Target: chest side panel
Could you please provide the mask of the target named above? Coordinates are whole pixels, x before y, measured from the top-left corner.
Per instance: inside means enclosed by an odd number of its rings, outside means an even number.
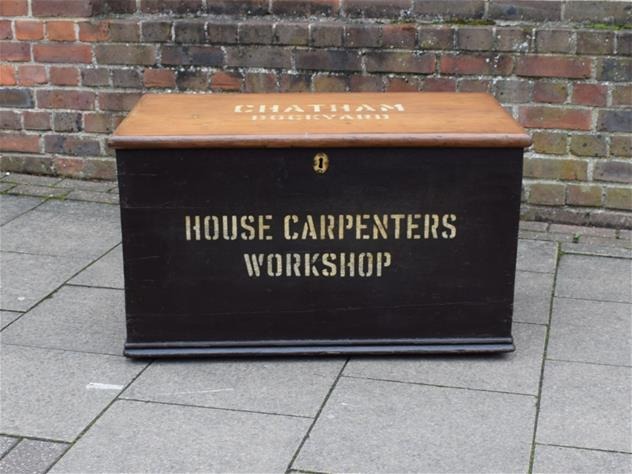
[[[119,150],[118,159],[124,241],[128,342],[164,341],[356,340],[509,336],[510,329],[523,151],[516,149],[357,149],[299,149]],[[327,154],[329,166],[325,173],[314,172],[314,156],[321,151]]]

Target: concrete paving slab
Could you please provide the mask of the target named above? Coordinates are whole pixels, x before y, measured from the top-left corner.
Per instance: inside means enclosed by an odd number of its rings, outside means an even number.
[[[124,294],[122,290],[68,286],[64,286],[51,297],[45,300],[4,331],[2,336],[5,343],[46,348],[99,353],[117,355],[122,355],[125,338],[125,323]]]
[[[517,351],[509,354],[474,356],[447,356],[352,358],[344,370],[344,375],[367,378],[448,386],[537,395],[542,364],[546,330],[544,326],[529,324],[515,324],[513,331]]]
[[[45,474],[51,466],[68,448],[68,444],[64,443],[52,442],[36,440],[23,439],[9,454],[0,461],[0,474]]]
[[[619,365],[632,366],[632,305],[628,304],[559,298],[555,298],[547,354],[547,358],[586,362]]]
[[[116,288],[124,289],[123,264],[122,247],[119,245],[84,270],[69,282],[73,284],[101,287]]]
[[[89,263],[89,259],[83,258],[65,257],[41,255],[35,255],[7,252],[0,252],[0,309],[25,312],[60,286]]]
[[[585,299],[590,299],[620,302],[632,302],[632,264],[630,260],[578,255],[564,255],[561,259],[556,284],[555,296]]]
[[[557,261],[557,244],[553,242],[534,240],[527,240],[521,239],[518,244],[517,265],[517,269],[522,271],[543,272],[554,273]]]
[[[522,322],[544,324],[548,324],[550,311],[550,307],[553,290],[554,276],[552,273],[541,273],[517,271],[516,275],[514,297],[514,309],[513,320],[517,322]]]
[[[9,311],[0,310],[0,330],[5,328],[6,327],[22,315],[23,313],[19,312]]]
[[[34,210],[15,219],[2,227],[1,250],[36,254],[98,258],[121,241],[119,212],[116,206],[74,201],[55,201],[46,202]]]
[[[632,470],[632,455],[626,454],[562,447],[541,445],[536,445],[533,474],[557,474],[561,473],[588,474],[606,473],[611,474],[629,474]]]
[[[341,377],[320,416],[292,467],[304,471],[382,473],[389,472],[444,473],[467,472],[524,472],[528,470],[535,412],[535,397],[358,379]]]
[[[14,437],[4,436],[0,435],[0,458],[1,458],[8,452],[18,443],[19,439]]]
[[[63,441],[73,441],[81,432],[147,364],[138,362],[132,362],[121,357],[16,346],[2,343],[2,370],[0,374],[3,413],[0,419],[0,432],[11,435],[44,438]]]
[[[546,361],[545,367],[536,443],[551,444],[583,448],[630,452],[632,439],[630,429],[632,422],[630,408],[630,382],[632,375],[632,369],[625,367],[619,367],[570,362]]]
[[[344,363],[344,359],[255,359],[242,360],[155,362],[126,390],[122,397],[212,407],[226,408],[313,417],[318,411]]]
[[[307,430],[312,420],[290,417],[130,401],[117,401],[62,458],[52,469],[53,473],[147,472],[155,473],[196,472],[263,472],[267,473],[284,472]]]
[[[43,199],[31,197],[23,197],[7,195],[0,195],[0,225],[3,225],[20,215],[38,206],[43,200]]]

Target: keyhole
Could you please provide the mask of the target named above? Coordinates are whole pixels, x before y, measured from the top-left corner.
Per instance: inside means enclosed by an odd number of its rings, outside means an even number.
[[[317,153],[313,159],[313,168],[316,173],[321,174],[325,173],[328,169],[329,165],[329,160],[328,156],[324,153]]]

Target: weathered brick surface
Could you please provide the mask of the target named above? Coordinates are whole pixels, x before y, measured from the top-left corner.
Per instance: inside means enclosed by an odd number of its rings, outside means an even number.
[[[88,177],[106,177],[114,175],[113,152],[104,141],[144,92],[187,91],[204,92],[435,91],[490,92],[531,132],[533,143],[525,158],[524,214],[533,218],[616,225],[631,221],[627,188],[631,180],[632,32],[621,24],[632,23],[631,9],[623,2],[560,0],[249,0],[64,0],[0,0],[0,121],[4,151],[2,166],[20,171]]]

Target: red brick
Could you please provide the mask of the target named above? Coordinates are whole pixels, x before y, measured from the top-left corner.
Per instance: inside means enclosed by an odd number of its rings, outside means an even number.
[[[35,153],[39,152],[40,144],[39,135],[26,135],[22,133],[2,133],[0,136],[0,151],[27,152]]]
[[[574,33],[572,30],[565,30],[547,29],[545,30],[540,30],[536,32],[536,50],[540,53],[571,53],[572,40]]]
[[[602,201],[602,190],[601,186],[582,184],[568,184],[566,202],[572,205],[597,207],[601,205]]]
[[[510,74],[513,67],[513,61],[510,55],[447,55],[440,58],[440,72],[446,74],[464,74],[468,75],[475,74],[488,74],[505,75]]]
[[[13,34],[11,28],[11,23],[13,23],[9,20],[0,20],[0,40],[4,40],[11,39],[13,38]]]
[[[591,77],[591,63],[589,58],[575,58],[560,56],[539,56],[535,55],[531,56],[518,57],[515,72],[518,76],[541,77],[585,78]]]
[[[314,76],[312,80],[314,89],[317,92],[342,92],[346,91],[347,87],[347,77],[340,75],[329,75],[319,74]]]
[[[89,45],[79,44],[41,44],[34,46],[34,59],[39,62],[58,63],[92,63],[92,50]]]
[[[131,109],[142,95],[140,93],[124,92],[101,92],[99,95],[99,106],[101,110],[116,111],[127,111]]]
[[[51,130],[50,121],[51,115],[49,112],[33,111],[25,111],[23,114],[24,128],[28,130]]]
[[[20,118],[21,114],[8,110],[0,110],[0,130],[20,130],[22,127]]]
[[[217,91],[240,91],[241,85],[243,78],[241,74],[234,72],[218,71],[213,74],[210,81],[210,85],[212,90]]]
[[[100,44],[95,46],[95,55],[98,63],[103,64],[149,65],[154,65],[156,58],[155,50],[154,46],[142,45]]]
[[[70,134],[64,135],[46,135],[44,140],[45,144],[45,151],[48,153],[56,153],[77,156],[92,156],[100,154],[100,146],[98,141],[94,139],[75,136]]]
[[[97,133],[109,133],[114,130],[114,126],[111,114],[107,113],[85,113],[84,116],[84,129],[86,132]]]
[[[315,23],[310,26],[310,44],[316,47],[340,47],[343,43],[343,25],[338,23]]]
[[[612,92],[612,106],[632,106],[632,85],[628,84],[626,85],[619,85],[615,86]]]
[[[454,31],[451,26],[432,26],[424,25],[419,27],[418,31],[419,41],[419,48],[422,49],[432,50],[441,49],[441,50],[452,49],[454,41],[453,40]]]
[[[47,76],[45,67],[41,65],[21,65],[18,69],[18,81],[20,85],[30,86],[39,84],[43,84],[47,83]]]
[[[111,20],[109,25],[110,41],[117,42],[138,42],[140,39],[140,24],[134,20]]]
[[[568,134],[566,133],[544,132],[536,132],[538,131],[532,133],[533,145],[533,150],[538,153],[553,154],[566,154]]]
[[[532,178],[557,179],[579,181],[583,181],[587,179],[587,162],[583,160],[575,159],[539,158],[525,158],[524,169],[524,176]]]
[[[82,22],[78,24],[79,30],[79,41],[92,42],[108,41],[110,34],[109,25],[109,21],[97,21],[95,22]]]
[[[591,114],[589,110],[575,109],[560,107],[534,106],[521,106],[519,110],[519,120],[523,126],[530,128],[536,128],[582,130],[590,130],[591,126]]]
[[[462,92],[490,92],[492,84],[490,80],[480,79],[460,79],[458,82],[458,90]]]
[[[434,72],[435,66],[435,55],[426,53],[422,54],[414,52],[383,51],[371,52],[366,53],[366,70],[369,72],[389,72],[412,73],[430,73]]]
[[[51,41],[72,41],[76,40],[75,22],[69,21],[63,21],[50,21],[46,22],[46,27],[47,39]]]
[[[423,91],[444,92],[452,92],[456,91],[456,80],[452,78],[436,77],[431,77],[424,80],[422,89]]]
[[[192,13],[199,12],[203,6],[202,0],[141,0],[141,11],[144,13],[156,13],[163,14],[172,12],[177,14]],[[237,1],[215,1],[209,2],[209,11],[213,3],[221,5],[227,4],[232,5],[241,5],[249,3],[243,0]],[[266,1],[266,8],[268,3],[267,1]]]
[[[552,82],[536,82],[533,91],[533,97],[536,102],[555,103],[561,103],[565,102],[567,95],[567,87],[566,83]]]
[[[418,91],[420,87],[420,79],[415,76],[410,76],[406,77],[386,77],[386,92],[399,92]]]
[[[2,0],[0,3],[0,16],[24,16],[28,14],[28,0]]]
[[[493,41],[492,31],[491,27],[462,27],[457,30],[456,40],[458,49],[465,50],[473,50],[486,51],[492,49]]]
[[[572,102],[575,104],[595,106],[605,106],[607,98],[607,87],[600,84],[584,84],[578,83],[573,86]]]
[[[389,48],[414,49],[416,41],[416,29],[414,24],[391,24],[389,25],[384,25],[382,29],[382,46]]]
[[[344,36],[344,43],[346,47],[354,48],[369,47],[378,47],[380,43],[380,27],[377,25],[363,23],[361,24],[351,24],[345,25]]]
[[[346,14],[353,17],[378,18],[399,18],[403,11],[410,11],[411,4],[411,0],[392,0],[386,1],[364,0],[345,0],[344,5]]]
[[[323,71],[358,71],[362,70],[361,60],[356,50],[317,49],[313,50],[297,50],[295,53],[295,59],[296,69]],[[236,61],[229,56],[226,63],[237,66],[248,66],[256,61],[257,56],[254,51],[247,62],[243,60]],[[283,67],[286,58],[278,57],[278,53],[269,52],[270,58],[265,61],[269,63],[274,58],[278,58],[273,62],[277,65],[271,65],[267,67]],[[369,71],[378,69],[370,69],[367,64],[367,70]],[[390,52],[384,52],[381,54],[387,54]],[[263,48],[256,48],[259,50]]]
[[[0,44],[0,60],[6,61],[17,62],[23,62],[30,61],[31,57],[30,44],[26,43],[10,42],[1,41]]]
[[[277,78],[276,73],[272,72],[270,73],[246,73],[244,80],[244,90],[247,92],[272,92],[277,90]]]
[[[7,88],[0,88],[0,104],[5,107],[18,108],[33,108],[33,102],[32,91],[29,89]]]
[[[16,20],[14,24],[15,31],[15,35],[16,39],[21,40],[41,40],[44,36],[44,23],[40,21],[24,20]]]
[[[79,85],[79,69],[75,67],[51,67],[49,71],[50,75],[50,83],[54,85],[71,86]]]
[[[311,76],[308,74],[290,74],[284,73],[280,75],[278,80],[279,84],[279,92],[309,92],[311,89]]]
[[[529,189],[529,197],[528,202],[532,204],[551,205],[563,205],[565,201],[565,187],[563,184],[555,183],[533,183]]]
[[[329,16],[338,12],[339,4],[339,0],[319,0],[315,1],[293,0],[274,0],[270,2],[271,4],[271,13],[286,16],[316,16],[320,15]]]
[[[175,79],[175,75],[173,71],[166,69],[145,69],[143,75],[143,82],[145,87],[156,88],[171,88],[175,87],[176,83]]]
[[[353,75],[350,79],[349,86],[350,84],[350,91],[367,92],[374,92],[383,90],[384,86],[382,79],[380,76]]]
[[[307,24],[299,23],[284,22],[275,24],[274,29],[274,42],[277,44],[281,44],[301,46],[307,45],[309,40],[309,30]],[[208,23],[209,31],[209,38],[213,32],[209,29],[213,27],[213,23]]]
[[[86,0],[31,0],[31,7],[33,16],[50,17],[88,17],[92,15],[93,2]]]
[[[58,90],[38,90],[36,94],[38,106],[42,108],[69,109],[74,110],[93,110],[95,103],[95,93],[88,91]]]
[[[4,65],[0,65],[0,85],[7,86],[16,85],[16,78],[15,69],[12,65],[6,64],[2,64]]]
[[[588,55],[601,55],[612,54],[614,50],[614,35],[612,32],[596,31],[580,31],[577,35],[577,54]]]

